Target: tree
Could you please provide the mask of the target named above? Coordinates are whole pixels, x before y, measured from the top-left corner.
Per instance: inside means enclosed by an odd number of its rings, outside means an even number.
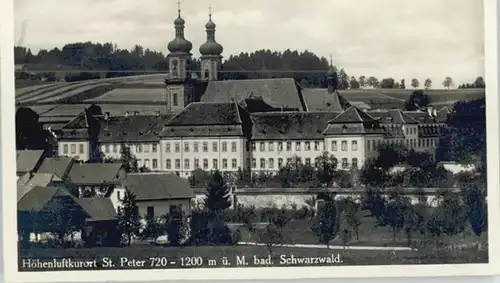
[[[67,196],[60,196],[53,198],[47,202],[42,211],[38,213],[38,223],[34,223],[35,228],[33,232],[44,231],[44,232],[49,231],[56,235],[60,245],[63,245],[65,235],[73,235],[74,232],[82,230],[86,219],[87,215],[79,205],[72,199]]]
[[[451,77],[446,77],[442,84],[443,84],[444,87],[448,89],[453,86],[453,81]]]
[[[365,87],[367,82],[366,81],[366,76],[363,75],[359,77],[358,81],[361,88],[364,88]]]
[[[336,237],[339,228],[338,221],[337,208],[333,200],[328,200],[323,203],[319,209],[311,228],[318,238],[320,243],[324,244],[329,248],[329,242]]]
[[[120,149],[120,155],[121,155],[120,159],[122,163],[122,168],[128,173],[138,172],[139,170],[138,166],[138,162],[136,158],[131,152],[130,148],[128,146],[122,145]]]
[[[206,187],[211,178],[211,174],[210,173],[199,168],[194,170],[193,170],[191,174],[188,178],[189,183],[192,188],[201,188]]]
[[[431,88],[432,84],[432,80],[430,78],[426,78],[424,83],[425,89],[427,89]]]
[[[470,223],[473,231],[475,235],[479,236],[486,230],[487,222],[487,209],[485,193],[483,189],[476,185],[471,186],[467,187],[462,190],[463,200],[467,208],[467,216]]]
[[[405,219],[405,212],[410,204],[408,198],[404,197],[401,192],[397,189],[396,189],[389,192],[389,199],[385,207],[383,215],[383,220],[380,224],[384,225],[388,225],[391,227],[393,234],[393,240],[396,241],[396,234],[404,227]]]
[[[134,194],[130,190],[126,190],[123,198],[121,202],[122,206],[118,210],[118,223],[119,231],[127,236],[127,245],[130,246],[132,238],[132,236],[138,234],[141,225],[140,222],[140,218],[138,212],[138,208],[136,204],[136,198]]]
[[[411,80],[411,86],[416,89],[417,88],[418,88],[420,84],[418,80],[419,79],[415,79],[415,78]]]
[[[212,173],[211,179],[208,183],[206,189],[204,204],[206,209],[211,213],[215,215],[219,215],[225,210],[231,206],[230,195],[230,188],[226,183],[220,171],[216,170],[216,171]]]
[[[473,85],[475,89],[476,88],[485,88],[485,82],[483,78],[483,77],[480,76],[476,78]]]
[[[344,69],[340,69],[338,76],[338,83],[339,81],[338,89],[341,90],[345,90],[349,89],[349,84],[350,80],[348,75],[346,73]]]
[[[426,108],[427,108],[431,101],[430,100],[429,96],[425,94],[422,90],[416,90],[415,89],[405,103],[405,107],[404,105],[405,110],[409,111],[422,110]]]
[[[167,219],[166,224],[166,230],[168,237],[169,244],[173,246],[179,246],[185,237],[186,235],[186,221],[185,216],[181,209],[177,206],[173,206],[169,214],[164,217]]]
[[[361,201],[362,205],[362,209],[370,211],[371,215],[376,218],[378,222],[383,223],[383,216],[387,202],[386,198],[383,196],[382,192],[379,188],[375,188],[367,187],[363,193]]]
[[[378,79],[372,76],[370,77],[366,80],[366,84],[371,87],[376,88],[380,87],[379,86],[379,82]]]
[[[380,167],[375,159],[370,158],[365,161],[365,163],[360,171],[360,179],[362,183],[368,186],[379,187],[383,187],[389,181],[390,177],[386,169]]]
[[[466,165],[471,164],[479,165],[481,167],[485,166],[486,162],[486,122],[485,97],[468,101],[460,101],[455,104],[453,112],[447,121],[446,126],[443,130],[436,153],[436,160],[452,160]]]
[[[380,84],[380,88],[395,88],[395,80],[392,78],[385,78],[381,80]]]
[[[420,203],[413,205],[408,205],[404,207],[404,221],[403,228],[407,238],[407,242],[408,246],[411,246],[414,232],[419,232],[424,235],[425,231],[425,222],[427,218],[426,211],[427,205]]]
[[[401,89],[406,89],[405,83],[405,79],[401,79],[400,84]]]
[[[272,254],[272,250],[275,245],[282,244],[285,237],[284,231],[286,227],[291,219],[287,214],[286,210],[282,208],[275,213],[270,217],[269,222],[270,222],[266,227],[260,234],[260,238],[266,245],[270,253]]]
[[[346,223],[354,232],[356,236],[356,240],[359,241],[359,228],[361,224],[361,208],[360,204],[355,201],[351,197],[347,197],[342,199],[338,202],[341,212],[341,214],[344,218]]]
[[[54,138],[51,135],[48,131],[44,130],[42,125],[39,121],[39,115],[34,111],[30,108],[21,107],[17,109],[15,118],[16,134],[16,150],[22,150],[26,149],[31,150],[50,150],[51,148],[50,140]]]
[[[360,84],[353,75],[352,77],[351,75],[350,84],[350,88],[353,89],[358,89],[360,88]]]
[[[317,158],[316,175],[317,180],[321,183],[322,186],[327,186],[325,187],[331,186],[333,185],[335,169],[336,164],[335,161],[335,157],[327,152],[325,151]]]
[[[466,223],[467,217],[467,207],[462,203],[461,199],[457,193],[452,192],[445,190],[438,192],[438,197],[439,205],[436,209],[442,218],[441,221],[441,232],[449,236],[455,235],[464,231]]]

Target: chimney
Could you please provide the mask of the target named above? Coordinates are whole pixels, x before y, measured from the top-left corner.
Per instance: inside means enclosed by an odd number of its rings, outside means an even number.
[[[129,112],[127,110],[124,115],[125,117],[129,116]]]
[[[435,118],[437,115],[437,110],[435,109],[432,110],[432,114]]]

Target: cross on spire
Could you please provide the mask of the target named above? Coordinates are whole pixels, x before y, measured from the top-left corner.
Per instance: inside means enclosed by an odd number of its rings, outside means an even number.
[[[179,17],[180,15],[181,7],[180,9],[181,1],[180,0],[176,0],[178,1],[176,2],[178,7],[178,11]]]
[[[210,3],[209,5],[209,17],[211,20],[212,11],[212,7]]]
[[[333,64],[332,56],[330,53],[330,66],[334,65]]]

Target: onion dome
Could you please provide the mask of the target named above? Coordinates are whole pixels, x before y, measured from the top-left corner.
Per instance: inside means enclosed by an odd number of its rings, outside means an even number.
[[[216,26],[214,22],[212,21],[211,16],[209,16],[209,20],[205,26],[206,29],[209,30],[215,30]]]
[[[326,74],[327,77],[332,77],[336,76],[336,72],[333,66],[331,64]]]
[[[184,38],[184,26],[185,22],[183,18],[182,18],[180,14],[180,10],[178,10],[178,16],[176,20],[174,21],[176,36],[167,46],[168,50],[172,53],[190,53],[193,47],[191,42]]]
[[[207,41],[203,44],[200,46],[199,50],[201,55],[209,56],[210,55],[215,55],[219,56],[222,54],[223,50],[223,46],[215,41],[215,29],[216,25],[215,24],[212,20],[211,18],[211,14],[209,14],[209,20],[205,26],[206,28],[207,37]]]

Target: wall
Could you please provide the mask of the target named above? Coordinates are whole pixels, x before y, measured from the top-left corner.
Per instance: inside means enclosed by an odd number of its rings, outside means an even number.
[[[308,191],[312,191],[312,189],[297,189],[293,188],[294,192],[286,193],[288,192],[278,192],[274,193],[264,192],[260,193],[256,192],[236,192],[231,195],[231,200],[246,207],[254,206],[258,208],[271,207],[276,207],[280,208],[284,206],[290,209],[292,205],[296,205],[298,209],[303,206],[309,206],[308,202],[316,198],[320,190],[312,192],[306,192]],[[351,197],[355,199],[360,198],[363,192],[357,191],[347,191],[337,193],[336,199]],[[427,203],[432,206],[436,205],[436,201],[435,193],[427,192]],[[199,204],[203,203],[205,196],[202,192],[198,191],[193,202]],[[418,197],[414,194],[406,194],[412,201],[412,203],[418,203]],[[429,190],[438,190],[433,188],[428,189]],[[282,190],[289,190],[287,189],[279,189]]]

